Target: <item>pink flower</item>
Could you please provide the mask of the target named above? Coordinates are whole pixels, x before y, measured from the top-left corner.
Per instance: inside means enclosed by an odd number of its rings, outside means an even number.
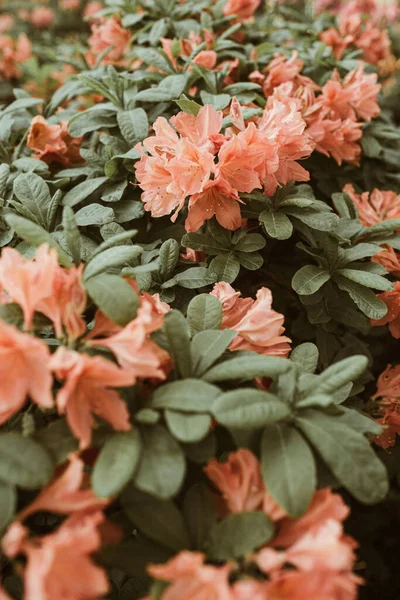
[[[30,504],[17,515],[20,520],[24,520],[30,515],[36,512],[44,511],[65,514],[75,513],[80,511],[95,510],[101,509],[108,504],[108,500],[98,498],[89,486],[89,476],[85,471],[85,465],[82,459],[76,453],[71,453],[68,458],[68,463],[61,465],[52,481],[44,488],[41,491],[34,501]]]
[[[141,305],[138,310],[137,317],[125,327],[107,338],[92,340],[89,344],[93,346],[98,346],[110,349],[114,354],[122,368],[133,376],[135,383],[137,378],[150,378],[165,379],[166,376],[162,366],[170,360],[168,353],[160,348],[150,337],[151,333],[162,327],[163,321],[163,314],[167,312],[161,301],[147,294],[141,300]]]
[[[306,124],[295,100],[288,98],[283,101],[271,97],[258,124],[259,131],[266,133],[271,142],[275,143],[278,148],[277,152],[279,161],[277,170],[265,169],[262,175],[265,194],[272,195],[276,190],[279,183],[285,185],[292,180],[299,181],[308,181],[310,177],[309,173],[296,161],[306,158],[311,154],[315,145],[306,132]]]
[[[14,17],[10,14],[2,14],[4,15],[0,15],[0,34],[1,34],[9,30],[13,27],[14,21]]]
[[[355,44],[359,49],[363,50],[363,59],[370,64],[377,65],[379,62],[387,60],[390,56],[390,52],[391,42],[387,30],[380,28],[374,26],[371,22],[367,21],[365,28],[359,37],[355,40]]]
[[[294,519],[288,517],[282,520],[279,524],[279,529],[276,536],[273,540],[273,546],[287,548],[293,545],[305,535],[313,529],[317,529],[328,520],[332,520],[342,522],[348,517],[350,511],[339,494],[333,494],[329,488],[315,491],[313,499],[306,513],[301,517]]]
[[[361,155],[361,148],[358,142],[362,136],[362,123],[357,123],[351,119],[347,119],[343,121],[339,119],[336,120],[324,119],[314,124],[316,125],[308,129],[309,135],[313,138],[316,143],[316,150],[328,156],[332,156],[340,166],[344,161],[358,166]]]
[[[33,316],[38,304],[43,300],[51,296],[53,289],[53,281],[56,271],[60,268],[58,262],[56,250],[50,248],[45,244],[36,249],[34,260],[28,260],[22,256],[19,252],[12,248],[4,248],[0,260],[0,282],[10,298],[15,302],[19,304],[23,312],[25,321],[25,329],[30,330],[32,326]]]
[[[171,585],[166,589],[162,595],[162,600],[213,600],[231,600],[230,588],[228,581],[228,577],[232,568],[230,564],[219,567],[204,565],[204,555],[197,552],[182,551],[163,565],[149,565],[148,570],[149,574],[158,579],[164,581],[171,582]]]
[[[230,453],[227,461],[222,463],[214,459],[210,460],[204,470],[208,477],[220,491],[227,509],[230,513],[258,510],[264,510],[273,521],[281,520],[287,513],[276,503],[267,491],[263,481],[259,462],[252,452],[246,449],[240,449]]]
[[[356,206],[358,211],[360,220],[365,227],[371,226],[381,222],[393,219],[400,218],[400,196],[392,191],[383,191],[375,189],[371,192],[365,192],[361,194],[356,193],[352,184],[347,184],[343,189],[350,197]]]
[[[223,308],[222,330],[227,328],[235,330],[237,334],[230,346],[230,350],[251,350],[261,354],[277,356],[287,356],[290,351],[290,339],[282,335],[285,330],[283,326],[284,316],[272,309],[272,295],[269,289],[264,287],[258,290],[256,301],[250,298],[240,299],[230,285],[225,283],[216,283],[211,294],[221,300]]]
[[[60,4],[60,8],[63,10],[67,11],[71,10],[75,10],[79,9],[80,5],[80,0],[61,0]]]
[[[30,15],[30,20],[33,25],[39,29],[43,29],[49,27],[54,23],[55,15],[52,9],[48,7],[40,7],[34,8]]]
[[[95,19],[94,16],[96,13],[100,12],[103,8],[102,2],[101,2],[97,0],[91,0],[85,5],[83,16],[88,19],[90,23],[95,23],[93,22],[99,21],[100,23],[100,19]]]
[[[196,231],[201,227],[205,220],[211,219],[214,215],[219,223],[225,228],[232,231],[238,229],[241,225],[242,220],[239,205],[240,199],[238,193],[222,178],[217,178],[207,183],[204,189],[201,193],[195,194],[189,199],[189,212],[185,223],[185,227],[188,232]]]
[[[382,434],[377,436],[374,441],[378,445],[386,449],[395,445],[396,441],[396,435],[400,435],[400,365],[393,367],[389,364],[385,370],[380,376],[377,383],[377,391],[373,398],[378,401],[379,412],[380,416],[376,421],[383,426],[384,430]]]
[[[365,74],[362,64],[358,69],[349,72],[341,84],[339,75],[336,70],[333,76],[322,88],[322,94],[321,99],[324,107],[329,110],[328,115],[328,119],[347,119],[356,120],[357,117],[368,121],[376,117],[380,114],[380,108],[377,99],[377,95],[381,89],[381,85],[377,83],[377,74]]]
[[[94,420],[93,413],[109,423],[116,431],[127,431],[131,429],[128,408],[117,392],[111,388],[131,386],[134,381],[133,375],[100,356],[91,356],[66,349],[61,346],[51,358],[50,367],[60,381],[66,380],[64,385],[57,394],[56,402],[59,414],[66,414],[67,420],[72,432],[80,441],[80,449],[86,448],[90,445]]]
[[[371,261],[382,265],[386,270],[388,272],[392,274],[396,277],[400,278],[400,253],[394,251],[392,247],[386,244],[387,245],[383,245],[383,250],[371,258]]]
[[[69,135],[68,130],[68,124],[65,120],[60,124],[49,125],[43,117],[39,115],[32,120],[27,142],[27,146],[36,152],[36,157],[50,165],[53,163],[60,165],[75,165],[83,162],[80,152],[80,147],[83,138],[74,138]]]
[[[62,337],[64,327],[70,341],[74,340],[81,336],[86,330],[86,321],[81,317],[86,305],[86,292],[81,283],[83,268],[83,264],[78,267],[72,267],[68,269],[58,268],[54,274],[52,291],[50,296],[41,300],[37,305],[36,310],[48,317],[53,323],[55,331],[57,337]]]
[[[20,77],[21,73],[20,65],[31,58],[32,54],[31,44],[28,38],[25,34],[20,34],[16,41],[7,36],[0,35],[0,77],[7,79],[10,79]]]
[[[22,333],[16,328],[0,319],[0,377],[1,381],[0,392],[0,424],[2,424],[19,411],[24,405],[28,396],[37,404],[44,408],[50,408],[54,405],[51,390],[53,382],[49,367],[50,353],[45,342],[28,334]]]
[[[9,298],[20,305],[23,310],[26,330],[31,330],[34,312],[38,311],[47,316],[53,323],[57,337],[62,337],[64,327],[70,340],[74,340],[84,333],[86,329],[86,324],[81,315],[85,308],[86,302],[86,293],[81,282],[83,266],[76,268],[64,269],[58,265],[57,253],[55,249],[49,249],[46,243],[37,249],[33,260],[27,260],[15,250],[11,248],[4,248],[0,261],[0,283],[6,291]]]
[[[223,10],[223,14],[226,16],[234,15],[238,17],[238,21],[244,22],[250,19],[253,15],[259,6],[262,0],[227,0],[224,6]]]
[[[315,600],[330,600],[356,600],[358,595],[358,586],[362,583],[362,579],[353,574],[351,571],[337,572],[315,571],[311,573],[294,570],[284,570],[277,573],[268,584],[268,594],[267,598],[273,600]]]
[[[381,326],[387,324],[389,325],[389,330],[392,336],[396,339],[400,339],[400,281],[394,282],[394,290],[382,293],[377,295],[377,298],[385,303],[388,309],[388,310],[385,316],[378,320],[371,319],[371,326]]]
[[[89,514],[76,513],[66,520],[56,532],[42,537],[29,538],[27,530],[18,522],[11,525],[3,541],[4,553],[11,558],[20,553],[26,555],[27,563],[24,569],[24,600],[53,600],[57,598],[65,600],[93,600],[107,593],[109,588],[106,573],[92,561],[91,554],[101,547],[101,538],[98,527],[103,523],[104,517],[101,511]]]
[[[102,64],[108,64],[115,65],[122,64],[125,55],[129,47],[131,37],[131,33],[123,28],[119,19],[115,16],[107,19],[103,19],[99,24],[92,24],[91,29],[93,34],[89,37],[88,42],[90,49],[87,58],[90,64],[94,63],[98,55],[110,48],[111,49],[102,61]]]
[[[266,79],[263,82],[263,91],[266,97],[272,94],[273,90],[283,83],[294,80],[304,67],[304,62],[298,58],[298,52],[293,50],[292,55],[288,60],[284,55],[279,54],[275,54],[274,59],[269,63],[264,71],[267,75]]]

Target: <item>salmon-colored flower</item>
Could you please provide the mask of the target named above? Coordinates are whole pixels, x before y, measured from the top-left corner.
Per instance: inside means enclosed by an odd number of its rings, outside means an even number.
[[[224,6],[223,10],[223,14],[226,16],[234,15],[238,17],[238,21],[243,22],[248,21],[252,17],[259,6],[262,0],[227,0]]]
[[[361,155],[361,148],[358,142],[362,136],[361,128],[363,124],[350,119],[340,120],[323,119],[315,124],[315,128],[310,126],[307,131],[310,136],[316,143],[316,150],[328,156],[332,156],[340,166],[344,161],[358,166]]]
[[[162,600],[213,600],[231,600],[230,588],[228,581],[228,576],[233,567],[229,564],[219,567],[204,564],[204,555],[197,552],[182,551],[165,564],[159,565],[150,565],[147,569],[150,575],[160,580],[172,583],[164,592],[162,596]]]
[[[90,50],[86,57],[90,65],[94,64],[98,56],[106,50],[112,48],[102,60],[102,64],[107,64],[116,65],[123,64],[125,56],[128,50],[131,37],[131,33],[122,27],[120,19],[115,16],[110,17],[112,18],[104,19],[99,23],[95,23],[91,25],[92,34],[88,40]]]
[[[396,441],[396,436],[400,434],[400,365],[393,367],[389,364],[383,373],[379,376],[377,384],[377,391],[373,398],[378,401],[379,412],[380,416],[376,419],[378,423],[382,425],[384,429],[382,434],[376,436],[375,441],[376,444],[386,449],[395,445]]]
[[[139,378],[150,378],[165,379],[166,375],[162,367],[171,360],[168,354],[149,338],[151,333],[162,327],[164,313],[160,313],[164,308],[162,302],[148,295],[141,298],[141,305],[138,310],[137,317],[125,327],[107,338],[91,340],[90,345],[104,347],[112,351],[121,367],[131,374],[135,380]]]
[[[364,29],[360,36],[355,40],[355,44],[359,49],[363,50],[363,59],[367,62],[374,65],[378,65],[380,61],[385,61],[390,57],[391,51],[390,53],[391,42],[387,30],[379,27],[375,27],[372,22],[367,21]]]
[[[396,339],[400,339],[400,281],[394,282],[394,289],[377,295],[377,298],[386,304],[388,310],[385,316],[378,320],[371,319],[371,326],[380,326],[388,324],[391,335]]]
[[[18,78],[21,74],[21,65],[32,57],[32,52],[31,44],[26,34],[20,34],[16,40],[14,40],[8,36],[0,35],[0,77],[6,79]]]
[[[377,74],[366,74],[362,65],[359,68],[349,72],[341,84],[339,75],[336,70],[333,76],[322,88],[321,100],[324,107],[328,109],[327,115],[329,119],[348,119],[355,120],[358,118],[368,121],[376,117],[380,114],[380,108],[377,99],[377,95],[381,89],[381,85],[377,83]]]
[[[287,356],[290,351],[290,339],[282,335],[285,330],[283,326],[284,316],[272,309],[272,295],[269,289],[264,287],[258,290],[256,301],[250,298],[240,299],[230,285],[225,283],[216,283],[211,294],[221,300],[223,309],[222,330],[227,328],[235,330],[237,334],[230,346],[230,350],[250,350],[261,354],[277,356]]]
[[[315,145],[312,140],[305,131],[306,124],[295,100],[288,98],[283,102],[272,96],[269,100],[262,116],[258,124],[259,131],[266,133],[269,139],[277,145],[277,153],[279,161],[277,170],[271,173],[269,169],[265,170],[262,176],[264,191],[267,195],[272,195],[276,190],[279,184],[287,185],[291,180],[300,181],[308,181],[310,177],[309,173],[296,161],[307,158],[313,150]]]
[[[68,462],[59,467],[52,481],[44,488],[41,491],[34,501],[30,504],[17,515],[20,520],[24,520],[30,515],[40,511],[52,512],[62,514],[69,514],[89,510],[99,510],[105,507],[108,503],[108,499],[101,499],[95,495],[93,491],[90,487],[89,475],[85,471],[85,465],[83,461],[76,453],[71,453],[68,458]]]
[[[189,209],[188,216],[185,223],[185,227],[188,232],[196,231],[201,227],[205,220],[211,219],[214,215],[219,223],[225,228],[232,231],[238,229],[241,225],[242,220],[239,205],[240,199],[238,193],[222,178],[218,178],[208,182],[204,189],[201,193],[195,194],[189,199]]]
[[[14,19],[12,15],[5,13],[7,14],[0,15],[0,34],[4,33],[12,28],[14,23]]]
[[[391,246],[387,245],[383,245],[383,250],[371,258],[371,261],[382,265],[386,270],[388,272],[392,274],[396,277],[400,278],[400,253],[395,251]]]
[[[102,3],[98,0],[90,0],[85,6],[83,16],[92,24],[96,22],[100,22],[100,18],[95,18],[95,15],[103,9],[103,7]]]
[[[4,248],[0,260],[0,282],[4,289],[12,300],[20,305],[24,315],[25,325],[26,330],[30,330],[32,326],[33,316],[40,302],[50,297],[53,290],[53,281],[56,273],[59,268],[56,249],[49,249],[46,243],[37,249],[33,260],[29,260],[24,257],[16,250],[12,248]]]
[[[279,524],[279,529],[276,536],[273,541],[273,545],[279,547],[287,548],[293,545],[312,529],[319,527],[328,520],[333,520],[341,522],[347,518],[350,512],[348,507],[344,502],[341,496],[332,492],[328,487],[315,492],[311,503],[306,513],[301,517],[294,519],[288,517],[282,520]]]
[[[40,6],[35,8],[34,8],[30,15],[30,21],[36,28],[43,29],[49,27],[54,23],[55,17],[54,11],[50,7]]]
[[[50,296],[39,301],[35,309],[48,317],[53,323],[55,331],[57,337],[62,337],[64,326],[69,340],[74,340],[81,336],[86,330],[86,321],[81,317],[86,305],[86,292],[82,284],[82,280],[83,264],[79,267],[72,267],[68,269],[64,269],[60,267],[55,271],[53,281],[52,291]]]
[[[65,120],[60,124],[49,125],[47,121],[42,116],[38,115],[32,120],[27,141],[27,146],[36,152],[36,157],[50,165],[54,163],[61,165],[75,165],[83,162],[80,152],[80,146],[83,138],[74,138],[69,135],[68,130],[68,124]]]
[[[63,10],[67,11],[71,10],[75,10],[79,9],[80,5],[80,0],[61,0],[60,4],[60,8]]]
[[[268,593],[267,598],[273,600],[322,600],[356,600],[358,596],[358,586],[363,583],[362,579],[354,574],[350,571],[327,571],[325,570],[309,572],[296,570],[282,570],[272,577],[267,588]]]
[[[50,408],[54,405],[51,390],[53,381],[49,367],[50,353],[45,342],[28,334],[22,333],[15,327],[6,323],[0,319],[0,425],[5,422],[23,407],[28,397],[35,403],[44,408]]]
[[[65,384],[57,394],[56,401],[59,414],[66,414],[67,420],[72,432],[79,440],[81,449],[88,447],[91,441],[94,421],[93,414],[106,421],[117,431],[127,431],[131,429],[128,409],[116,390],[111,388],[131,386],[134,382],[134,376],[101,356],[90,356],[67,349],[61,346],[51,358],[50,367],[60,381],[65,380]]]
[[[343,191],[347,193],[356,206],[358,211],[360,220],[365,227],[368,227],[392,219],[400,218],[400,195],[393,191],[385,191],[374,189],[372,193],[368,192],[357,194],[352,184],[348,184],[344,186]]]
[[[64,269],[59,266],[56,249],[49,249],[45,243],[37,249],[33,260],[28,260],[12,248],[5,248],[0,259],[0,282],[10,299],[19,304],[24,314],[25,328],[30,331],[35,311],[41,312],[49,318],[53,323],[57,337],[62,337],[64,326],[69,339],[73,340],[82,335],[86,328],[85,322],[81,316],[86,304],[86,293],[82,285],[81,280],[83,266],[78,268]]]
[[[298,52],[293,50],[292,55],[288,60],[285,56],[277,53],[274,58],[267,66],[263,72],[266,74],[266,78],[262,77],[263,92],[267,98],[272,93],[275,88],[286,82],[294,80],[304,67],[304,62],[298,58]],[[254,80],[254,76],[250,79]]]
[[[12,524],[3,540],[4,553],[12,559],[18,554],[25,554],[27,561],[24,571],[24,600],[53,600],[57,599],[70,600],[93,600],[107,593],[109,588],[108,580],[105,572],[92,561],[91,554],[99,549],[102,542],[99,527],[104,523],[104,516],[100,511],[88,514],[78,513],[71,516],[54,533],[41,537],[29,538],[27,529],[17,522]]]
[[[274,522],[286,516],[285,512],[273,499],[267,491],[263,481],[259,462],[252,452],[246,449],[239,449],[238,451],[230,453],[227,461],[222,463],[214,459],[210,460],[204,470],[208,477],[220,491],[227,509],[232,513],[257,510],[263,510]]]

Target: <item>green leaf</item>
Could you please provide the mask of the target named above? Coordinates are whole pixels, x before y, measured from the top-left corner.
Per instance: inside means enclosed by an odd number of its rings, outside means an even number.
[[[187,318],[193,335],[201,331],[214,329],[216,330],[220,329],[222,321],[222,306],[220,301],[216,297],[209,294],[201,294],[194,297],[189,303],[187,313]]]
[[[317,483],[315,461],[311,449],[300,433],[292,426],[285,424],[268,425],[264,430],[261,445],[261,465],[263,477],[268,491],[280,507],[284,509],[290,517],[295,518],[305,513],[312,499]]]
[[[385,291],[389,291],[393,290],[393,284],[382,276],[358,270],[346,268],[336,271],[337,274],[342,276],[349,280],[357,283],[363,286],[380,290]]]
[[[148,65],[155,67],[165,73],[175,73],[174,69],[170,62],[164,54],[154,49],[146,47],[134,47],[134,55]]]
[[[194,116],[197,116],[198,112],[202,108],[201,105],[196,102],[192,100],[189,100],[183,93],[180,98],[177,100],[175,100],[175,102],[181,110],[185,112]]]
[[[302,416],[296,419],[296,423],[321,456],[332,472],[346,489],[359,501],[365,504],[372,504],[382,501],[388,492],[388,479],[386,470],[383,464],[376,455],[371,445],[365,437],[344,424],[340,420],[313,409],[308,409],[302,413]]]
[[[51,456],[54,462],[58,464],[65,462],[69,454],[78,450],[78,443],[76,439],[73,435],[65,419],[60,417],[58,420],[54,421],[47,426],[35,432],[34,437],[41,445],[45,447],[47,451]]]
[[[292,207],[284,209],[286,213],[296,218],[310,227],[319,231],[333,231],[339,223],[339,219],[338,216],[330,212],[320,211],[305,208],[305,209]]]
[[[188,323],[182,314],[176,310],[172,310],[165,316],[163,330],[167,338],[169,351],[174,361],[175,367],[176,370],[181,377],[190,377],[192,370],[190,347],[190,333]]]
[[[382,319],[387,313],[388,308],[385,303],[377,298],[375,294],[369,289],[355,282],[353,282],[346,278],[336,275],[335,281],[340,289],[348,293],[351,298],[361,311],[368,317],[372,319]]]
[[[115,111],[101,107],[94,106],[87,110],[77,114],[69,121],[68,130],[72,137],[80,137],[88,133],[102,129],[107,130],[116,126],[116,115]]]
[[[122,266],[137,258],[142,252],[142,248],[138,246],[129,245],[131,246],[118,246],[109,248],[94,256],[87,264],[84,273],[84,280],[87,281],[91,278],[100,274],[110,269]]]
[[[38,247],[42,244],[48,244],[50,248],[55,248],[57,251],[59,261],[63,266],[68,267],[72,266],[69,257],[59,245],[51,236],[47,231],[40,226],[24,218],[14,214],[9,214],[4,218],[9,226],[14,229],[19,236],[34,247]]]
[[[191,349],[193,369],[193,374],[199,377],[217,361],[227,349],[230,344],[236,336],[236,332],[229,330],[218,331],[218,330],[201,331],[195,335],[191,344]]]
[[[183,380],[165,384],[158,387],[153,394],[150,403],[151,408],[166,408],[182,412],[193,413],[204,413],[210,410],[214,400],[221,392],[218,387],[197,379],[185,379]]]
[[[191,443],[198,442],[207,436],[211,429],[211,416],[204,414],[185,414],[173,411],[167,409],[165,412],[165,419],[169,430],[174,437],[179,441],[185,443]]]
[[[162,277],[164,281],[168,279],[172,276],[176,266],[179,259],[180,245],[175,239],[171,238],[163,243],[160,249],[159,259],[160,263],[160,272]]]
[[[263,356],[256,353],[248,353],[248,354],[232,358],[211,368],[203,377],[204,380],[212,383],[239,379],[250,380],[256,377],[275,377],[288,371],[291,367],[290,361],[282,358],[267,356]]]
[[[344,249],[341,262],[345,264],[352,262],[357,261],[361,259],[373,256],[382,250],[378,245],[365,243],[360,243],[350,249]]]
[[[167,500],[161,500],[135,489],[133,485],[129,485],[124,491],[121,497],[121,501],[123,508],[129,519],[142,533],[152,540],[176,552],[190,547],[189,533],[182,515],[174,502]]]
[[[128,143],[133,146],[140,142],[148,136],[149,126],[147,115],[145,111],[141,108],[136,108],[132,110],[122,111],[117,112],[117,119],[119,127],[123,136]]]
[[[355,355],[336,362],[326,369],[315,381],[308,389],[313,393],[330,394],[348,383],[355,381],[359,376],[363,374],[368,365],[368,358],[363,355]]]
[[[32,172],[25,174],[21,174],[15,179],[13,189],[15,195],[22,204],[28,208],[35,217],[39,225],[48,230],[50,223],[49,214],[49,210],[51,202],[51,198],[48,186],[42,178]]]
[[[128,432],[120,432],[112,434],[103,447],[96,461],[92,475],[92,488],[96,495],[100,497],[112,497],[119,493],[125,486],[132,477],[139,462],[141,451],[141,442],[139,432],[135,429]]]
[[[134,478],[135,484],[139,489],[150,494],[159,499],[168,499],[175,495],[179,490],[182,484],[185,473],[185,460],[183,452],[178,444],[161,424],[156,426],[142,430],[143,449],[140,464]]]
[[[88,179],[82,182],[70,190],[64,197],[62,202],[64,206],[68,206],[72,207],[76,205],[85,200],[98,189],[106,182],[108,181],[108,177],[97,177],[92,179]]]
[[[114,217],[114,213],[112,208],[103,206],[97,203],[92,203],[82,208],[75,213],[75,217],[77,225],[83,227],[94,225],[99,226],[113,221]]]
[[[72,257],[73,261],[76,266],[79,266],[81,259],[81,240],[78,228],[76,223],[75,216],[73,210],[69,206],[65,206],[63,210],[63,215],[62,222],[66,240],[67,245]]]
[[[249,270],[256,270],[260,269],[263,264],[264,260],[262,256],[257,252],[248,253],[236,252],[236,257],[240,263],[240,265]]]
[[[293,232],[293,226],[290,220],[284,213],[278,212],[272,212],[268,209],[260,212],[259,219],[269,236],[276,239],[283,240],[290,238]]]
[[[234,252],[231,252],[226,254],[222,254],[213,258],[209,266],[210,270],[217,275],[218,281],[223,281],[228,283],[232,283],[238,275],[240,270],[240,263],[236,256]]]
[[[31,438],[25,437],[17,433],[6,433],[0,435],[0,480],[6,483],[19,486],[26,489],[35,489],[43,487],[49,480],[53,473],[53,464],[50,456],[40,444]]]
[[[4,482],[0,481],[0,533],[4,530],[13,518],[16,510],[17,502],[17,496],[16,491],[14,486]]]
[[[231,514],[218,523],[211,529],[210,536],[206,544],[207,550],[207,555],[210,559],[220,561],[227,561],[242,558],[264,545],[271,540],[274,534],[274,525],[264,512],[253,511],[255,512],[243,512]]]
[[[235,251],[245,252],[246,253],[250,253],[261,249],[265,247],[266,243],[265,238],[261,235],[256,233],[252,234],[250,233],[240,238],[238,242],[235,245]]]
[[[133,320],[136,316],[139,305],[139,300],[137,295],[128,282],[118,275],[104,274],[104,273],[86,280],[84,284],[90,296],[98,308],[114,322],[123,327]]]
[[[296,347],[292,352],[290,356],[290,360],[296,363],[302,370],[313,374],[317,367],[319,356],[318,348],[315,344],[306,342]]]
[[[184,271],[177,274],[170,280],[162,285],[163,288],[168,288],[176,285],[188,289],[195,289],[210,285],[217,281],[217,275],[210,270],[204,267],[192,267]]]
[[[247,388],[243,388],[232,391],[219,395],[213,402],[212,411],[215,418],[220,424],[232,429],[256,429],[261,428],[270,423],[282,421],[290,415],[290,410],[286,403],[282,402],[278,397],[272,394],[258,390]]]
[[[296,272],[292,280],[292,286],[298,295],[311,295],[320,289],[330,278],[329,272],[322,268],[312,265],[306,265]]]
[[[210,531],[217,521],[217,515],[213,499],[208,486],[203,483],[197,483],[190,487],[184,498],[183,505],[183,511],[193,544],[195,549],[202,549]]]

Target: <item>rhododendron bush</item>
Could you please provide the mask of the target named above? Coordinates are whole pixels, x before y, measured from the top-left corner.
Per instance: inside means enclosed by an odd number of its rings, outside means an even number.
[[[397,3],[374,0],[278,2],[255,0],[2,0],[0,4],[0,454],[1,600],[346,600],[399,597],[396,556],[399,550],[400,449],[400,33]]]

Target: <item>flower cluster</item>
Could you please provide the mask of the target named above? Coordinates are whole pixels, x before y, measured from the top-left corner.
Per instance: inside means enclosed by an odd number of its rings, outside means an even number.
[[[197,231],[205,221],[215,216],[218,222],[228,230],[238,229],[242,222],[239,205],[240,199],[239,192],[248,193],[261,188],[265,194],[272,195],[280,184],[286,184],[290,181],[308,181],[310,174],[296,161],[306,158],[312,152],[313,146],[309,138],[304,132],[306,125],[294,102],[273,99],[271,106],[266,108],[259,119],[246,125],[242,116],[240,104],[233,99],[231,107],[232,121],[239,131],[228,136],[220,133],[223,119],[222,111],[217,111],[210,105],[203,106],[195,116],[182,112],[171,118],[170,123],[160,116],[154,124],[155,135],[145,139],[143,145],[148,154],[144,153],[140,146],[141,158],[135,165],[137,179],[143,192],[142,197],[146,209],[156,218],[175,211],[172,220],[176,220],[178,212],[183,208],[186,198],[189,197],[188,214],[185,225],[187,231]]]

